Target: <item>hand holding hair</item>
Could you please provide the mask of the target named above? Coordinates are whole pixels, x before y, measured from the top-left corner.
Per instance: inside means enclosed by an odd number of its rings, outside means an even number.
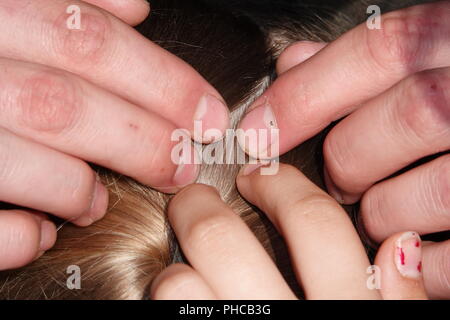
[[[192,134],[194,129],[194,120],[204,120],[203,131],[213,127],[224,131],[229,124],[228,111],[219,93],[189,65],[145,38],[127,24],[138,25],[148,14],[150,9],[147,0],[112,1],[108,0],[64,1],[47,0],[31,1],[2,0],[0,4],[0,67],[3,71],[0,75],[0,201],[52,214],[81,226],[87,226],[103,217],[107,209],[108,193],[87,161],[111,169],[164,192],[174,192],[197,179],[198,167],[195,163],[177,166],[171,159],[171,150],[177,142],[170,139],[175,128],[183,128]],[[36,258],[53,245],[56,235],[55,225],[47,219],[40,217],[30,210],[0,211],[0,270],[20,267]],[[69,6],[79,8],[79,25],[70,29],[67,23],[71,13],[67,12]],[[198,139],[204,138],[201,131]]]
[[[381,29],[370,29],[363,23],[327,45],[323,43],[301,42],[291,45],[279,56],[277,68],[279,77],[250,108],[251,110],[241,122],[240,129],[262,128],[261,109],[269,109],[280,130],[280,152],[284,153],[318,133],[332,122],[348,115],[329,132],[323,146],[325,180],[330,194],[341,203],[352,204],[361,200],[360,213],[367,232],[374,241],[381,242],[402,230],[416,230],[420,235],[449,231],[450,225],[450,97],[450,1],[440,1],[391,12],[381,16]],[[439,297],[450,297],[450,241],[439,244],[429,244],[435,251],[431,265],[442,271],[427,274],[427,287]]]
[[[379,279],[379,290],[368,286],[370,264],[363,246],[353,225],[347,214],[338,203],[305,177],[298,169],[281,163],[278,175],[260,175],[260,169],[251,164],[243,168],[237,179],[238,189],[245,198],[264,212],[282,235],[287,244],[295,273],[307,299],[426,299],[422,273],[421,240],[416,232],[396,233],[384,242],[376,257],[376,275]],[[179,192],[169,204],[169,219],[190,266],[181,264],[171,265],[156,278],[151,289],[151,296],[156,299],[292,299],[296,298],[273,262],[247,226],[222,200],[214,188],[203,185],[191,185]]]

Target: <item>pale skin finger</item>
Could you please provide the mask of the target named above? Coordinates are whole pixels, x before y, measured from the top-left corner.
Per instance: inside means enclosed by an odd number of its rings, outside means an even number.
[[[450,155],[446,155],[411,170],[398,176],[375,185],[365,193],[361,201],[360,212],[364,224],[369,236],[376,241],[380,242],[392,234],[404,230],[415,230],[421,234],[426,234],[450,230],[450,201],[448,194],[450,183]]]
[[[175,196],[171,202],[168,211],[169,219],[183,251],[191,265],[205,280],[219,299],[295,299],[294,295],[284,280],[276,266],[256,238],[245,224],[221,199],[217,191],[212,187],[197,184],[186,187]]]
[[[251,111],[244,117],[239,126],[242,130],[255,129],[269,130],[275,126],[280,129],[279,138],[279,153],[284,153],[319,132],[331,122],[353,111],[362,103],[382,93],[396,83],[410,75],[424,70],[449,66],[450,43],[447,36],[450,30],[450,23],[448,17],[450,10],[450,2],[438,2],[409,8],[386,14],[383,18],[383,28],[379,30],[369,30],[365,24],[350,31],[303,63],[282,74],[260,98],[250,107]],[[255,157],[259,157],[261,150],[245,150]],[[240,145],[245,145],[243,140]]]
[[[179,264],[174,264],[168,267],[153,280],[150,292],[151,299],[156,300],[213,300],[218,298],[216,296],[212,291],[208,284],[204,281],[200,274],[187,265]]]
[[[146,0],[83,0],[83,1],[99,7],[107,11],[119,18],[128,24],[132,25],[136,25],[143,21],[148,15],[150,11],[150,3]]]
[[[417,160],[450,149],[450,96],[448,92],[450,88],[450,68],[442,68],[416,74],[402,81],[395,86],[366,104],[343,120],[331,130],[326,139],[323,147],[326,169],[334,185],[329,188],[336,198],[340,198],[346,204],[354,203],[360,199],[361,194],[371,187],[374,183],[387,177]]]
[[[366,271],[370,264],[362,244],[350,219],[338,203],[305,177],[302,173],[292,166],[281,164],[276,175],[261,175],[259,168],[251,165],[244,167],[237,179],[237,185],[240,192],[246,199],[266,213],[269,218],[284,237],[288,245],[291,257],[299,280],[302,285],[308,299],[380,299],[379,293],[368,289],[366,284],[367,278]]]
[[[136,106],[71,74],[38,65],[0,58],[0,66],[5,72],[0,77],[2,92],[0,96],[0,125],[19,135],[88,161],[95,163],[132,177],[141,182],[166,192],[176,192],[179,187],[191,183],[196,179],[198,171],[197,165],[193,164],[178,166],[171,153],[179,141],[172,141],[172,135],[176,128],[173,124],[158,116]]]
[[[0,129],[0,201],[6,202],[54,214],[61,218],[69,220],[81,226],[86,226],[102,218],[106,211],[108,203],[108,193],[106,189],[97,179],[96,175],[88,165],[80,160],[16,136],[8,131]]]
[[[423,279],[422,246],[421,240],[417,232],[405,232],[395,234],[384,241],[377,254],[375,261],[375,265],[380,268],[379,274],[381,287],[380,291],[384,300],[422,300],[427,299]]]
[[[56,228],[54,224],[48,220],[23,210],[11,210],[7,211],[3,210],[0,213],[0,270],[15,269],[23,266],[34,260],[45,251],[52,247],[56,240]]]
[[[438,243],[424,243],[423,250],[423,274],[425,282],[425,287],[428,294],[431,299],[450,299],[450,240]]]
[[[328,44],[320,42],[301,41],[293,44],[286,48],[280,55],[277,61],[276,68],[278,75],[286,72],[297,65],[304,62],[316,54],[321,50]]]
[[[3,32],[0,36],[0,56],[13,59],[37,63],[72,72],[89,81],[143,108],[158,114],[180,128],[186,128],[194,137],[194,121],[201,121],[202,125],[195,138],[209,143],[214,137],[206,134],[206,130],[214,128],[222,134],[229,125],[229,112],[218,92],[191,67],[183,61],[145,38],[132,28],[106,12],[80,1],[55,1],[51,0],[33,1],[26,6],[16,8],[12,4],[17,4],[16,0],[4,0],[0,5],[0,26]],[[80,9],[80,28],[68,29],[67,22],[69,16],[66,12],[68,5],[78,5]],[[14,26],[27,24],[27,28],[18,28]],[[27,30],[36,30],[32,34]]]

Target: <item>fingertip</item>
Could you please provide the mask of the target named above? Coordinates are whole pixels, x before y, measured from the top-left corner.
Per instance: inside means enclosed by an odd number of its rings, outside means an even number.
[[[339,188],[334,182],[330,175],[328,170],[326,166],[325,165],[323,171],[324,181],[325,185],[328,192],[337,202],[343,205],[350,205],[354,204],[360,200],[361,198],[361,194],[355,194],[346,192]]]
[[[23,266],[35,260],[40,251],[41,231],[40,223],[36,217],[32,217],[34,215],[23,210],[12,210],[10,211],[2,211],[0,215],[0,270],[15,269]]]
[[[95,181],[94,192],[93,190],[92,200],[89,208],[84,214],[71,222],[79,226],[84,227],[88,226],[97,221],[103,218],[106,213],[109,201],[109,194],[106,188],[101,182],[97,176]]]
[[[158,187],[157,189],[162,192],[172,194],[178,193],[181,190],[187,186],[192,184],[196,182],[200,173],[199,156],[198,152],[195,147],[193,147],[190,142],[186,142],[189,146],[184,147],[181,155],[181,158],[175,161],[178,165],[175,172],[170,186],[164,187]],[[187,148],[190,148],[190,152],[186,152]]]
[[[135,26],[145,20],[145,18],[149,15],[150,11],[150,3],[146,0],[133,0],[121,1],[99,0],[83,0],[83,1],[91,4],[101,8],[109,12],[131,26]]]
[[[245,115],[240,122],[236,134],[238,143],[241,149],[245,151],[249,156],[255,159],[261,159],[266,160],[278,157],[280,153],[280,138],[278,124],[274,110],[266,97],[262,97],[254,102],[252,106],[247,111]]]
[[[134,6],[129,8],[129,15],[123,20],[127,23],[132,26],[135,26],[143,22],[149,15],[151,11],[151,6],[148,0],[136,0]]]
[[[262,201],[268,201],[269,196],[264,196],[264,193],[271,188],[276,188],[276,184],[281,181],[285,182],[284,184],[287,189],[290,183],[288,178],[296,176],[299,172],[298,169],[291,165],[277,162],[279,161],[259,161],[255,163],[249,163],[241,168],[237,177],[236,182],[237,188],[241,195],[248,201],[255,205],[262,205]],[[271,202],[275,200],[271,198],[272,194],[270,194]]]
[[[211,94],[205,94],[200,99],[196,108],[193,119],[194,128],[192,134],[193,140],[199,143],[207,144],[219,141],[225,136],[226,130],[230,128],[231,124],[230,121],[230,113],[228,108],[223,100]]]
[[[328,44],[320,42],[302,41],[301,42],[297,42],[291,45],[284,50],[279,57],[276,64],[276,70],[279,75],[287,71],[298,64],[302,63],[316,54]]]
[[[169,203],[168,211],[169,213],[169,219],[171,215],[170,213],[184,208],[185,204],[185,200],[194,200],[195,197],[207,198],[211,199],[216,197],[220,199],[220,195],[218,190],[214,187],[209,185],[199,183],[195,183],[187,186],[183,188],[173,197]]]
[[[324,176],[324,181],[329,194],[340,204],[344,204],[344,199],[342,193],[339,188],[335,185],[330,176],[328,172],[328,170],[326,166],[325,165],[323,170]]]
[[[171,270],[177,267],[173,267],[176,265],[171,265],[157,275],[153,280],[150,286],[149,295],[151,300],[162,300],[164,295],[166,294],[166,290],[164,290],[164,286],[166,282],[166,278],[167,280],[171,274]]]
[[[40,242],[39,249],[42,253],[48,250],[53,247],[56,241],[57,236],[57,232],[55,224],[50,221],[46,220],[42,220],[40,228],[41,228],[41,237]]]
[[[179,263],[171,265],[161,272],[153,281],[150,288],[150,298],[154,300],[197,300],[214,299],[215,297],[213,293],[209,287],[196,271],[195,271],[188,265]]]
[[[256,162],[258,163],[250,163],[243,166],[240,170],[238,174],[238,177],[243,177],[251,175],[253,173],[263,166],[265,165],[265,164],[261,162]]]
[[[422,268],[422,246],[419,233],[411,231],[409,232],[398,233],[393,235],[384,241],[379,250],[375,259],[375,264],[381,269],[381,292],[384,299],[392,300],[407,299],[427,299],[425,288],[423,283]]]

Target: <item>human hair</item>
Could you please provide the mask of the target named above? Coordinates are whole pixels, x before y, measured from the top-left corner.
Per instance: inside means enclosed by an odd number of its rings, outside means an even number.
[[[367,18],[366,11],[369,2],[364,0],[351,1],[313,0],[298,1],[168,0],[152,0],[152,14],[136,29],[151,40],[189,63],[223,95],[232,113],[232,127],[236,126],[246,108],[275,78],[275,62],[281,51],[294,41],[305,40],[329,42]],[[28,266],[19,269],[0,272],[0,299],[147,299],[152,280],[165,268],[174,262],[185,261],[167,221],[166,209],[171,196],[156,191],[129,178],[93,165],[109,191],[110,201],[106,217],[86,228],[81,228],[64,221],[55,220],[59,224],[57,241],[54,247]],[[224,201],[246,222],[276,263],[293,290],[302,298],[302,293],[295,280],[284,243],[264,214],[244,200],[239,194],[235,185],[235,178],[240,168],[239,164],[202,164],[198,182],[214,186],[218,189]],[[281,161],[292,164],[298,168],[316,184],[323,187],[322,166],[322,145],[327,129],[281,157]],[[82,276],[82,284],[80,290],[69,290],[66,285],[68,266],[79,266]],[[391,2],[379,0],[369,4],[379,4],[383,12],[395,9]],[[419,1],[395,1],[396,8]],[[353,214],[353,207],[347,207],[349,214]]]

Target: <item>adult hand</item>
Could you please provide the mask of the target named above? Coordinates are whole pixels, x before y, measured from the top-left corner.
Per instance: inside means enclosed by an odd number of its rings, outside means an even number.
[[[279,125],[280,152],[284,153],[319,132],[333,121],[352,113],[329,132],[324,144],[325,176],[328,190],[340,203],[351,204],[361,199],[361,215],[369,235],[378,242],[401,230],[415,230],[422,234],[450,230],[450,156],[444,153],[450,149],[450,1],[442,1],[413,7],[382,15],[382,30],[370,30],[364,23],[323,48],[324,44],[298,43],[287,49],[281,56],[278,63],[279,78],[252,107],[239,126],[243,129],[266,128],[268,123]],[[426,279],[427,288],[433,297],[450,297],[450,242],[429,246],[435,261],[430,262],[429,275]],[[436,159],[390,179],[384,179],[423,157],[442,154]],[[321,50],[310,58],[317,50]]]
[[[260,169],[252,165],[243,168],[237,179],[238,190],[250,202],[265,212],[287,243],[295,273],[308,299],[426,299],[421,270],[421,242],[417,232],[397,233],[385,241],[376,258],[377,274],[381,291],[369,289],[370,276],[367,272],[370,264],[361,241],[348,216],[339,204],[292,166],[281,164],[277,175],[260,175]],[[223,202],[215,189],[204,185],[193,185],[185,188],[174,197],[169,206],[169,219],[183,251],[191,266],[176,264],[170,266],[155,279],[151,289],[151,297],[161,299],[294,299],[295,296],[284,280],[274,263],[245,223]]]
[[[194,181],[198,171],[196,165],[173,163],[171,153],[177,141],[171,141],[171,135],[176,128],[184,128],[193,133],[195,120],[203,120],[203,131],[213,127],[223,131],[228,125],[228,111],[218,93],[190,66],[146,39],[126,23],[135,24],[143,20],[149,13],[149,4],[142,0],[117,1],[107,0],[71,1],[39,0],[1,0],[0,5],[0,87],[0,201],[49,213],[71,221],[80,226],[85,226],[101,218],[106,210],[108,199],[107,192],[85,160],[132,177],[141,182],[166,192],[175,192],[181,187]],[[31,261],[54,244],[56,233],[55,226],[43,216],[26,211],[0,211],[0,270],[19,267]],[[200,140],[204,132],[199,133]]]

